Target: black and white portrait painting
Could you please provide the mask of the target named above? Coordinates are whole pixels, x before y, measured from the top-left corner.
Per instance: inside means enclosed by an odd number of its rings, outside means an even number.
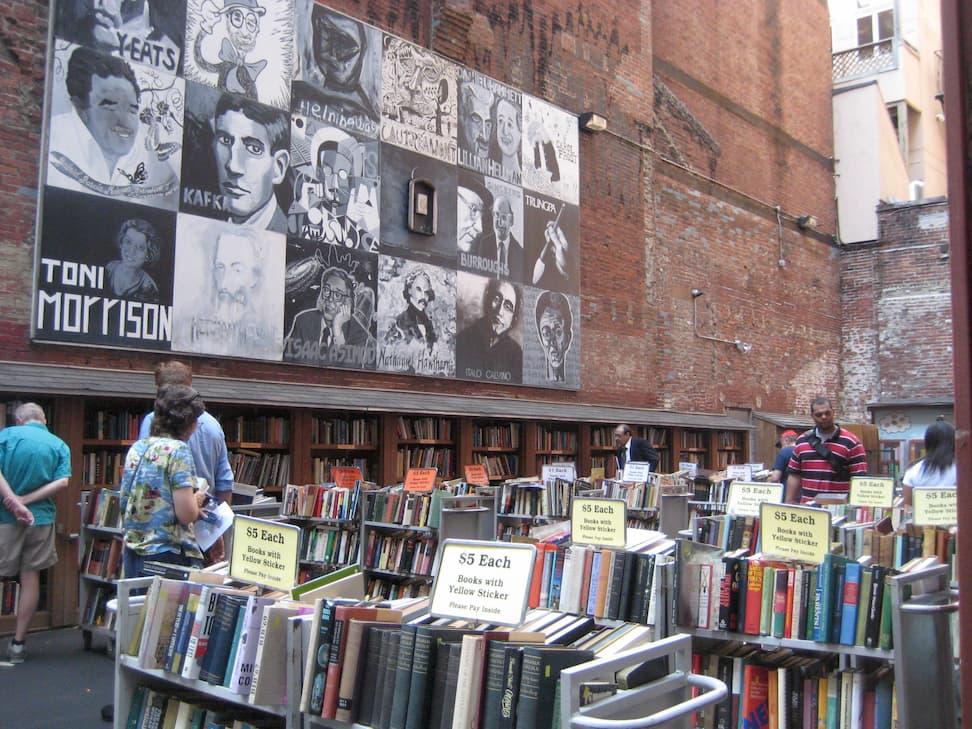
[[[521,383],[523,366],[522,325],[524,305],[522,288],[511,281],[459,272],[457,278],[456,376],[465,379],[482,380],[507,384]]]
[[[470,69],[462,68],[459,73],[458,92],[458,162],[461,167],[517,184],[521,181],[521,136],[522,120],[520,92],[514,90]]]
[[[317,241],[347,249],[377,253],[379,248],[380,220],[380,192],[379,141],[355,135],[338,127],[322,123],[313,118],[293,114],[291,132],[291,186],[293,193],[288,209],[288,234],[310,241]]]
[[[288,242],[285,281],[285,333],[283,356],[285,361],[322,366],[374,369],[377,358],[377,276],[378,256],[326,244],[292,240]]]
[[[524,280],[528,285],[570,293],[577,293],[579,289],[580,259],[579,252],[579,211],[577,207],[562,201],[524,190],[523,197],[525,222],[526,258]]]
[[[126,61],[152,67],[171,74],[182,74],[181,60],[185,27],[185,0],[62,0],[54,4],[54,32],[56,38],[120,57]]]
[[[295,59],[293,36],[294,30],[294,0],[187,0],[187,15],[184,66],[186,79],[201,83],[285,110],[290,109],[290,91]]]
[[[457,162],[457,84],[458,66],[426,49],[396,37],[385,35],[383,41],[381,88],[381,140],[452,164]]]
[[[282,352],[284,306],[285,236],[247,226],[239,226],[180,213],[178,217],[176,243],[175,280],[179,282],[174,294],[172,348],[178,351],[259,359],[279,360]]]
[[[377,139],[379,132],[382,34],[378,29],[337,12],[311,0],[296,0],[298,59],[298,67],[293,86],[292,110],[296,113],[353,133]]]
[[[98,53],[86,47],[57,43],[53,65],[49,153],[46,183],[57,187],[174,210],[178,204],[185,94],[183,80],[155,69],[130,63],[121,58]]]
[[[394,255],[403,255],[425,260],[433,260],[454,268],[457,248],[456,228],[457,214],[455,205],[457,167],[392,145],[381,143],[381,251]],[[426,235],[409,229],[409,187],[412,180],[422,181],[434,189],[434,198],[429,204],[436,223],[434,233]]]
[[[523,384],[579,390],[580,314],[578,297],[565,295],[556,291],[546,291],[526,286],[523,331]]]
[[[284,206],[291,197],[287,176],[290,162],[290,120],[287,112],[238,95],[225,93],[201,84],[187,82],[187,98],[184,142],[185,160],[181,183],[180,207],[181,211],[279,233],[287,232],[287,220]]]
[[[520,281],[523,269],[523,217],[521,188],[468,170],[460,169],[458,174],[456,202],[457,258],[458,267],[476,273]]]
[[[448,377],[455,376],[455,339],[456,275],[454,271],[434,265],[383,255],[379,259],[378,292],[378,330],[379,350],[378,369],[393,372]]]
[[[523,187],[575,205],[579,204],[579,151],[578,124],[576,116],[532,96],[523,95],[522,173]]]
[[[110,345],[134,348],[168,349],[171,336],[175,213],[113,200],[94,206],[87,195],[48,186],[44,193],[45,223],[41,239],[34,324],[37,337],[79,343]]]

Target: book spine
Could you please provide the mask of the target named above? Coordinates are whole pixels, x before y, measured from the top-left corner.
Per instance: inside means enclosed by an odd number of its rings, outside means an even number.
[[[519,695],[516,708],[516,714],[515,729],[540,729],[537,725],[537,718],[542,666],[542,653],[531,649],[524,649],[521,661],[521,674]]]
[[[394,687],[394,702],[392,706],[389,727],[393,729],[405,729],[412,674],[412,665],[415,642],[416,630],[415,626],[403,626],[399,645]]]
[[[861,564],[854,562],[850,562],[845,565],[844,572],[844,587],[842,595],[842,608],[840,624],[839,642],[844,645],[854,645],[857,617],[857,613],[861,581]]]
[[[760,618],[762,603],[763,579],[763,566],[757,562],[748,561],[746,599],[746,611],[743,632],[753,635],[758,635],[760,631]]]

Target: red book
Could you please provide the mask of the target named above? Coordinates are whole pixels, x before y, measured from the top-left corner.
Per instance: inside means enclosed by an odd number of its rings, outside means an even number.
[[[750,561],[748,565],[746,591],[745,614],[743,622],[743,632],[749,634],[760,635],[760,622],[763,585],[763,565],[756,561]]]
[[[750,553],[755,553],[759,541],[760,521],[758,517],[754,517],[751,535],[748,545],[744,545],[749,549]]]
[[[746,663],[743,672],[743,684],[741,702],[741,725],[747,729],[762,729],[769,728],[768,669],[762,666]]]
[[[539,606],[545,553],[549,545],[545,543],[539,543],[535,545],[536,547],[536,557],[534,562],[529,594],[528,603],[529,608],[535,608]]]
[[[876,695],[875,691],[866,691],[863,693],[862,712],[862,716],[861,727],[875,727],[875,713]]]

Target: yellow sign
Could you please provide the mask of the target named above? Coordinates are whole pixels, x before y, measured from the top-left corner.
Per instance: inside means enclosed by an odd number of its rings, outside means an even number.
[[[280,590],[290,590],[296,582],[300,536],[300,527],[241,515],[236,515],[233,526],[234,532],[229,574],[232,578]]]
[[[755,517],[760,515],[760,504],[764,502],[782,502],[784,485],[780,483],[764,483],[741,481],[733,481],[730,485],[726,509],[727,513],[736,516],[750,516]]]
[[[760,528],[761,552],[769,556],[794,559],[818,564],[828,552],[831,544],[831,513],[825,509],[764,502],[760,506]]]
[[[892,508],[894,499],[894,479],[884,477],[852,477],[850,484],[850,495],[848,503],[857,506],[884,508]]]
[[[957,488],[913,488],[912,497],[914,508],[914,524],[921,526],[949,526],[957,524]]]
[[[626,502],[622,499],[612,499],[573,497],[572,502],[571,525],[572,543],[622,548],[626,545]]]

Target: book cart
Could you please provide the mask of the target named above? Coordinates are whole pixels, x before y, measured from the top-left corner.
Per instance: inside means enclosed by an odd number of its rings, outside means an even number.
[[[679,540],[675,563],[668,567],[675,631],[695,637],[696,671],[717,676],[730,685],[744,722],[750,709],[769,695],[769,725],[801,716],[814,725],[846,727],[940,727],[951,729],[957,726],[956,664],[950,619],[958,608],[958,589],[948,581],[953,566],[937,561],[947,557],[941,528],[929,527],[915,529],[895,520],[895,533],[881,534],[876,525],[892,523],[891,509],[840,505],[828,509],[843,516],[830,529],[827,552],[819,564],[795,558],[777,558],[761,544],[760,517],[740,516],[695,517],[690,540]],[[709,529],[722,519],[731,525],[720,530]],[[725,719],[716,709],[715,726]]]

